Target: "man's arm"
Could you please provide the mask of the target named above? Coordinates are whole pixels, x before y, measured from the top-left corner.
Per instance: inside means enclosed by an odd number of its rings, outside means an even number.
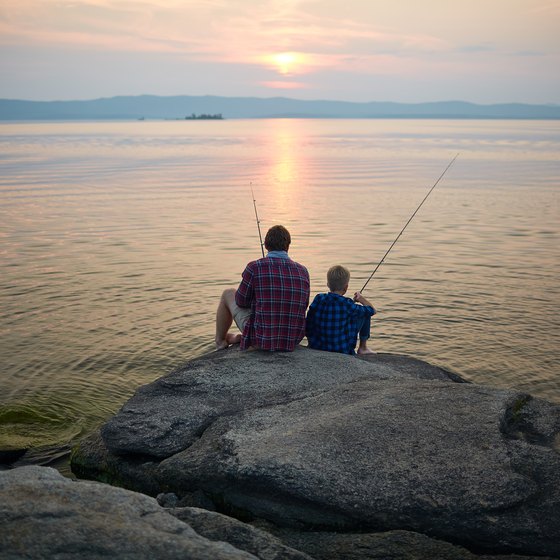
[[[235,301],[238,306],[243,308],[247,308],[251,307],[252,301],[254,296],[253,281],[254,272],[249,262],[242,275],[242,279],[235,295]]]

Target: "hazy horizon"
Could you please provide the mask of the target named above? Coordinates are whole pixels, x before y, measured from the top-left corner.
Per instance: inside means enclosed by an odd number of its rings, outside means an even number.
[[[141,95],[137,96],[122,96],[89,100],[57,101],[33,101],[0,99],[0,121],[34,120],[97,119],[132,119],[136,120],[155,119],[183,119],[191,115],[207,116],[218,115],[222,118],[327,118],[371,118],[498,119],[560,119],[560,105],[492,104],[486,105],[455,101],[409,104],[389,102],[355,102],[324,100],[300,100],[288,97],[261,97],[187,96],[159,96]]]
[[[506,100],[492,102],[482,103],[473,102],[466,99],[437,99],[422,101],[400,102],[389,99],[355,101],[348,99],[337,99],[322,97],[303,99],[291,95],[275,93],[259,95],[225,95],[208,93],[208,94],[172,93],[162,95],[151,93],[128,94],[124,93],[123,94],[94,97],[85,97],[68,99],[54,98],[47,99],[17,98],[0,97],[1,100],[16,101],[23,101],[47,103],[56,102],[82,102],[95,101],[106,99],[129,97],[154,97],[165,98],[188,97],[246,98],[253,98],[265,100],[270,99],[282,99],[309,102],[324,102],[370,104],[368,103],[413,105],[432,104],[463,103],[482,106],[503,105],[514,105],[518,104],[522,105],[547,106],[556,107],[560,106],[560,102],[540,103],[529,103]]]
[[[177,0],[77,0],[69,4],[53,0],[5,0],[0,11],[0,98],[36,101],[88,100],[118,96],[154,95],[159,96],[289,97],[293,99],[367,102],[423,103],[456,100],[483,105],[506,103],[559,105],[560,99],[560,42],[557,31],[560,26],[560,0],[491,0],[474,0],[468,4],[429,0],[423,3],[350,0],[201,0],[184,2]]]

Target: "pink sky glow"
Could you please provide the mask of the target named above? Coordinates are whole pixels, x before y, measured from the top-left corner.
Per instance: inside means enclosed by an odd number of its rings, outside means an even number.
[[[296,98],[415,102],[460,99],[481,103],[509,102],[560,103],[560,0],[473,0],[466,2],[431,0],[416,2],[405,0],[207,0],[198,1],[102,0],[4,0],[0,12],[0,97],[31,99],[81,99],[117,95],[154,94],[160,95],[201,94],[267,97],[289,89]]]

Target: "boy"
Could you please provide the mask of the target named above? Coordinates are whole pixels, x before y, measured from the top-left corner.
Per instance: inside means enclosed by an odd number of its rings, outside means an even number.
[[[372,305],[360,292],[356,292],[353,299],[344,296],[348,288],[350,273],[346,268],[340,265],[335,265],[328,270],[327,281],[330,292],[317,295],[308,310],[306,321],[306,332],[309,348],[355,355],[356,338],[359,336],[358,354],[376,354],[366,346],[370,335],[370,326],[371,318],[376,312]]]

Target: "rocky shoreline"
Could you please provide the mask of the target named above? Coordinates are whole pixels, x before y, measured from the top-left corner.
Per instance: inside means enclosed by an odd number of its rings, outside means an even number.
[[[541,557],[560,558],[560,406],[522,393],[467,383],[458,376],[421,361],[402,356],[382,354],[363,359],[301,348],[290,354],[226,351],[203,356],[142,388],[99,431],[81,442],[71,456],[72,471],[79,477],[107,484],[66,480],[51,469],[27,467],[0,473],[0,488],[5,504],[0,511],[0,544],[7,550],[16,549],[16,523],[27,534],[41,532],[46,523],[53,528],[75,516],[78,523],[96,519],[94,502],[104,496],[106,509],[115,500],[148,509],[151,513],[130,513],[130,524],[141,531],[141,520],[152,517],[172,529],[152,529],[154,540],[197,541],[188,558],[221,558],[222,552],[208,552],[198,539],[229,545],[226,558],[279,558],[351,559],[380,558],[445,558],[452,559]],[[47,514],[57,495],[68,508],[69,492],[88,512],[87,516],[76,504],[71,515]],[[132,551],[130,541],[116,557],[176,557]],[[98,558],[106,554],[100,539],[99,554],[81,550],[82,558]],[[99,496],[82,500],[76,496],[99,488]],[[110,542],[110,528],[122,525],[109,522],[104,534]],[[23,493],[34,505],[28,508],[18,496]]]

